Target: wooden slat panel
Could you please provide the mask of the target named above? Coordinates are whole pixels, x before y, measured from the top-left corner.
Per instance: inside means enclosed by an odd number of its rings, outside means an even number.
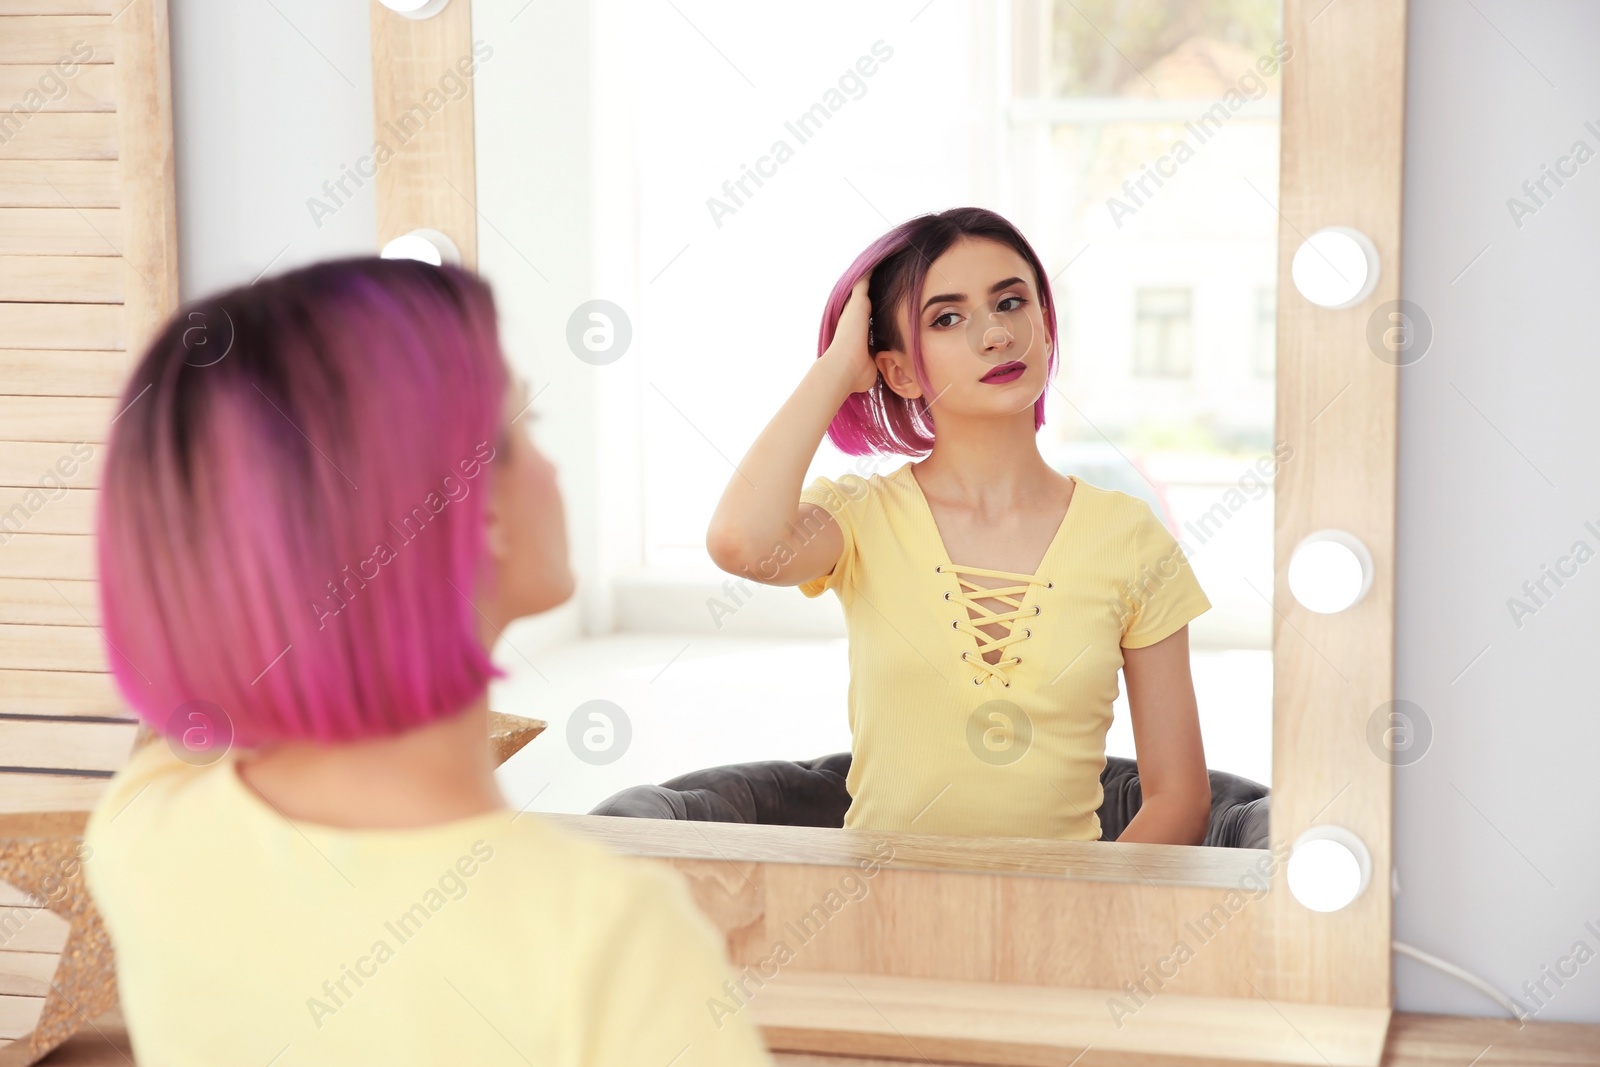
[[[107,783],[107,778],[9,773],[0,773],[0,813],[74,811],[91,811],[103,794]]]
[[[0,546],[0,578],[72,579],[91,580],[96,578],[93,537],[85,536],[24,533],[9,535]]]
[[[116,256],[120,254],[122,223],[119,210],[111,209],[62,206],[38,208],[0,208],[0,255]],[[30,347],[6,336],[7,347]]]
[[[9,995],[41,996],[48,992],[49,984],[55,973],[59,962],[59,954],[52,952],[26,952],[0,949],[0,994]]]
[[[63,490],[52,487],[37,486],[30,489],[18,487],[0,487],[0,546],[11,535],[17,533],[52,534],[93,534],[96,494],[93,490]],[[4,591],[0,591],[0,605],[4,605]]]
[[[121,305],[103,304],[73,304],[0,303],[0,334],[18,347],[41,349],[57,348],[110,350],[123,348],[123,309]]]
[[[0,160],[0,207],[58,207],[68,203],[80,209],[120,207],[119,163],[114,160]]]
[[[124,268],[119,258],[108,256],[0,256],[0,302],[122,303]],[[11,392],[11,382],[0,376],[0,387]]]
[[[120,768],[128,757],[136,731],[136,723],[121,723],[0,720],[0,759],[6,767],[53,768],[90,771],[108,771]]]
[[[117,158],[117,116],[109,113],[59,113],[17,114],[0,111],[0,158],[23,160],[108,160]]]
[[[0,713],[11,714],[65,715],[128,718],[132,713],[122,702],[111,676],[106,673],[27,670],[0,670]],[[69,588],[80,583],[53,583],[70,597],[78,600],[79,594]],[[89,588],[92,596],[92,583],[81,583]]]
[[[0,909],[0,941],[7,949],[22,952],[59,953],[64,946],[69,927],[68,921],[46,909],[21,905],[11,905]]]
[[[40,905],[41,901],[20,889],[0,881],[0,908],[19,906],[35,907]],[[5,949],[0,948],[0,973],[4,973],[4,967],[7,954]],[[3,932],[0,932],[0,946],[4,943]]]
[[[0,263],[0,439],[0,587],[0,710],[10,715],[77,715],[81,721],[0,720],[0,764],[114,771],[126,762],[135,729],[108,673],[93,579],[93,488],[99,481],[103,449],[89,442],[105,436],[130,363],[124,349],[141,347],[179,302],[167,0],[0,0],[0,255],[35,258]],[[85,810],[98,801],[106,784],[101,776],[0,773],[0,811]],[[13,1035],[15,996],[39,990],[12,987],[29,976],[8,975],[0,960],[0,1042]],[[71,490],[48,500],[39,485],[54,469]],[[101,723],[86,720],[97,713],[121,720]],[[87,257],[77,263],[48,257]]]
[[[27,1036],[37,1024],[45,1002],[43,997],[0,996],[0,1038],[13,1039]]]
[[[115,15],[128,0],[0,0],[0,15]]]
[[[0,431],[7,439],[19,441],[82,441],[99,443],[106,439],[110,421],[115,414],[117,401],[112,398],[84,397],[45,397],[0,395]],[[84,313],[90,309],[57,304],[61,314]],[[0,304],[0,322],[3,318],[5,305]]]
[[[62,68],[50,65],[19,65],[15,66],[0,66],[0,101],[5,101],[8,109],[19,104],[25,109],[36,108],[34,113],[109,112],[114,110],[114,81],[113,68],[109,66],[79,66],[71,75],[63,75]]]
[[[57,626],[33,626],[0,624],[0,668],[17,670],[106,672],[110,669],[102,639],[98,630],[87,627]]]
[[[0,487],[36,487],[46,474],[54,471],[67,488],[90,488],[98,486],[103,462],[104,450],[86,443],[73,444],[0,441]]]
[[[83,63],[105,64],[113,61],[114,25],[106,16],[21,16],[7,18],[0,39],[0,64],[53,64],[74,58]],[[86,44],[93,52],[86,57],[82,46]]]
[[[0,582],[0,623],[65,626],[97,626],[100,622],[99,606],[95,583],[87,580],[2,578]],[[50,713],[38,708],[6,708],[0,698],[0,711],[32,713]]]
[[[0,349],[0,385],[9,393],[18,395],[95,396],[115,397],[119,395],[132,368],[129,355],[121,350],[89,351]]]

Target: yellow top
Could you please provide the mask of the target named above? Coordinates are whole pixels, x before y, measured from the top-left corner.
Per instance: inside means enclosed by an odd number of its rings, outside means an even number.
[[[114,779],[86,827],[85,877],[115,946],[122,1007],[138,1062],[153,1067],[349,1065],[657,1065],[772,1065],[748,1013],[736,1009],[722,983],[731,977],[719,936],[693,906],[676,872],[612,854],[530,815],[499,811],[419,829],[347,830],[288,820],[237,777],[233,754],[208,767],[190,766],[159,741],[140,750]]]
[[[808,598],[833,588],[846,612],[851,676],[848,699],[853,758],[846,785],[853,800],[844,820],[847,827],[950,834],[1098,840],[1105,748],[1125,648],[1146,647],[1172,634],[1211,607],[1175,540],[1144,500],[1071,477],[1076,486],[1061,525],[1033,576],[957,565],[950,559],[910,463],[885,476],[816,478],[800,497],[833,514],[844,538],[841,557],[829,574],[799,586]],[[996,639],[978,628],[1005,623],[1008,636]],[[997,612],[975,602],[995,598],[1010,608]],[[998,664],[986,663],[981,653],[999,649]],[[986,589],[969,576],[989,577]]]

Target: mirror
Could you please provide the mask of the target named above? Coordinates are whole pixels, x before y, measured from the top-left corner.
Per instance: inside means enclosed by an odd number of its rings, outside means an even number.
[[[523,621],[507,632],[509,678],[490,693],[494,708],[546,717],[552,728],[503,770],[512,802],[542,812],[588,813],[621,791],[720,766],[851,754],[851,659],[842,601],[722,573],[706,552],[707,526],[751,445],[817,362],[817,328],[833,285],[865,247],[911,216],[967,204],[993,209],[1015,224],[1042,261],[1055,304],[1057,356],[1036,441],[1045,464],[1077,487],[1060,525],[1058,572],[1088,582],[1069,534],[1076,513],[1119,523],[1149,512],[1140,550],[1176,542],[1209,607],[1187,624],[1188,656],[1206,768],[1272,787],[1274,474],[1295,452],[1274,433],[1277,302],[1302,297],[1278,288],[1279,84],[1293,57],[1271,0],[1118,3],[1057,0],[871,7],[835,1],[761,9],[719,1],[632,7],[597,0],[529,18],[525,0],[473,0],[472,36],[491,50],[474,75],[479,269],[497,288],[508,355],[537,393],[535,439],[561,470],[582,592],[558,617]],[[1018,822],[1000,790],[979,786],[940,796],[923,774],[927,816],[902,796],[883,829],[1008,837],[1008,829],[1091,825],[1073,799],[1097,795],[1097,757],[1139,757],[1120,648],[1097,646],[1078,669],[1058,630],[1034,694],[1008,694],[942,646],[894,650],[906,669],[942,672],[972,708],[944,726],[982,782],[1024,771],[1038,812],[1077,816]],[[907,487],[906,457],[848,455],[821,439],[802,479]],[[945,542],[954,537],[936,492],[922,488]],[[932,573],[920,597],[966,588]],[[992,642],[1025,626],[983,626]],[[793,811],[824,825],[837,811]],[[1056,593],[1064,612],[1087,603]],[[948,604],[925,599],[942,624]]]

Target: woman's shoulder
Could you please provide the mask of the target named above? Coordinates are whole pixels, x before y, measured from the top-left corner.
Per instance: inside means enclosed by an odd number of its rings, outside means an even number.
[[[165,799],[195,786],[213,769],[214,763],[181,759],[159,735],[133,751],[124,765],[110,779],[90,815],[85,830],[86,839],[94,837],[109,824],[122,818],[136,799],[146,801],[145,809],[153,808]]]
[[[1120,490],[1094,484],[1077,475],[1071,475],[1075,485],[1071,507],[1081,503],[1088,509],[1096,510],[1110,522],[1126,524],[1131,527],[1154,517],[1154,511],[1143,497]]]
[[[886,473],[882,471],[880,463],[859,464],[834,476],[816,475],[802,492],[804,497],[813,498],[814,502],[825,503],[821,498],[829,498],[828,506],[832,507],[831,501],[837,501],[840,506],[894,491],[905,491],[905,480],[909,475],[909,463]]]

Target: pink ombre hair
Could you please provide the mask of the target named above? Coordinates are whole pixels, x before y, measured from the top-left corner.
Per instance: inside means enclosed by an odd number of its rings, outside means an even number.
[[[919,308],[930,265],[961,239],[989,239],[1008,246],[1021,255],[1033,271],[1050,344],[1046,373],[1047,383],[1055,372],[1058,350],[1056,314],[1048,276],[1036,252],[1014,225],[997,213],[977,207],[964,207],[913,217],[877,240],[858,256],[835,285],[826,304],[819,333],[818,358],[830,346],[851,289],[863,277],[870,277],[868,293],[873,311],[873,355],[888,349],[907,351],[925,396],[934,393],[923,363],[917,314],[909,315],[912,335],[903,346],[895,316],[898,307]],[[934,424],[925,399],[908,400],[891,391],[881,377],[869,390],[849,396],[828,427],[828,436],[840,450],[850,455],[895,454],[914,456],[930,452],[934,443]],[[1043,393],[1035,404],[1035,430],[1045,423],[1045,403]]]
[[[105,637],[117,687],[143,720],[162,733],[177,733],[176,710],[198,700],[220,707],[241,746],[307,740],[328,743],[395,734],[455,714],[481,695],[497,670],[480,640],[473,595],[486,571],[485,512],[489,462],[504,444],[502,404],[508,383],[489,286],[465,270],[363,257],[313,265],[182,308],[151,343],[123,393],[111,432],[97,519],[99,591]]]

